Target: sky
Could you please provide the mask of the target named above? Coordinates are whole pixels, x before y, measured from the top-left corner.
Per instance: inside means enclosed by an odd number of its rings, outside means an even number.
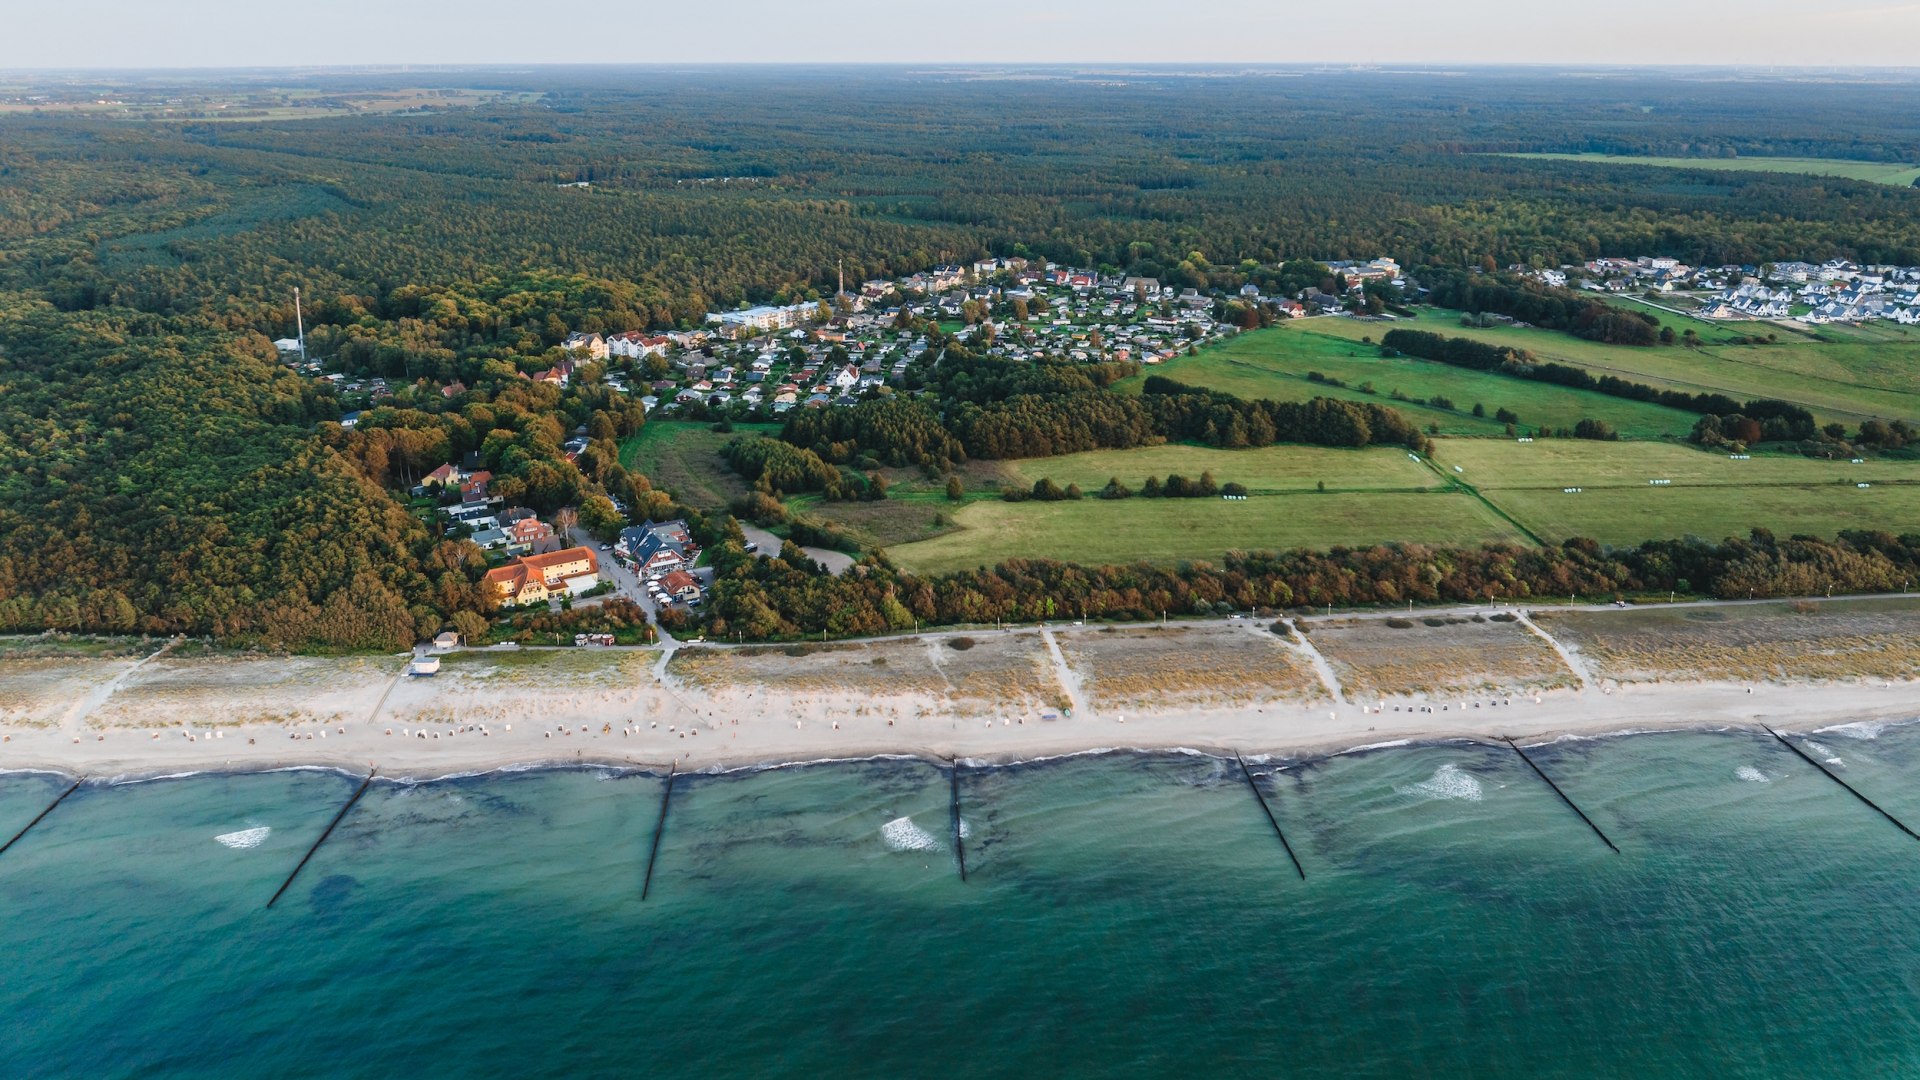
[[[1920,67],[1920,3],[1879,0],[1617,0],[1588,4],[1541,0],[1371,0],[1364,3],[1309,4],[1291,0],[1051,0],[1040,3],[799,4],[788,0],[570,0],[551,4],[514,0],[311,0],[303,4],[232,0],[97,0],[87,3],[0,2],[0,69],[307,66],[318,65],[761,62],[1046,63],[1336,63],[1873,66]]]

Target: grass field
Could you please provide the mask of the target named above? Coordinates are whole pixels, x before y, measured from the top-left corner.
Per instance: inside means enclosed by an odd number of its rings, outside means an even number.
[[[1920,180],[1920,166],[1906,164],[1835,159],[1780,157],[1713,159],[1596,154],[1514,153],[1500,156],[1542,160],[1562,160],[1586,163],[1615,164],[1724,171],[1772,172],[1836,177],[1906,187]]]
[[[1461,327],[1458,312],[1425,308],[1415,320],[1384,323],[1325,317],[1244,336],[1233,344],[1296,331],[1358,343],[1363,336],[1378,339],[1393,326],[1403,326],[1528,350],[1540,359],[1565,363],[1665,388],[1722,393],[1741,401],[1766,396],[1803,404],[1823,419],[1854,423],[1869,417],[1920,419],[1920,389],[1911,376],[1920,363],[1920,330],[1891,324],[1862,327],[1821,327],[1817,333],[1797,326],[1750,322],[1717,324],[1660,311],[1651,312],[1679,333],[1691,328],[1707,343],[1700,348],[1611,346],[1555,331],[1529,327]],[[1628,438],[1669,432],[1652,431],[1642,410],[1655,407],[1601,395],[1582,395],[1585,414],[1609,419]],[[1777,344],[1733,345],[1731,337],[1778,334]],[[1527,422],[1562,423],[1550,414],[1533,415],[1519,404],[1508,404]],[[1678,433],[1691,429],[1692,416],[1661,408],[1668,418],[1686,418]],[[1481,391],[1490,411],[1501,391],[1491,388]],[[1464,374],[1503,384],[1515,382],[1499,375]],[[1619,307],[1646,307],[1624,298],[1611,298]],[[1549,388],[1522,383],[1523,389],[1543,392]]]
[[[1027,483],[1049,477],[1062,487],[1074,482],[1091,495],[1114,476],[1136,491],[1147,476],[1162,477],[1174,472],[1195,479],[1210,471],[1218,483],[1239,482],[1255,493],[1308,492],[1324,481],[1329,491],[1394,490],[1424,489],[1442,486],[1438,476],[1400,449],[1382,447],[1358,450],[1292,445],[1240,450],[1226,450],[1180,444],[1125,450],[1107,450],[1007,463]]]
[[[899,564],[918,573],[935,573],[995,564],[1011,557],[1045,558],[1089,564],[1217,560],[1228,551],[1371,544],[1392,541],[1470,545],[1492,540],[1526,542],[1523,537],[1468,493],[1458,491],[1404,492],[1372,492],[1257,496],[1241,503],[1214,499],[1149,499],[1008,503],[997,500],[976,501],[953,513],[958,530],[931,539],[892,548],[889,555]]]
[[[1765,526],[1781,536],[1804,533],[1829,537],[1846,528],[1875,528],[1898,533],[1911,531],[1920,517],[1920,462],[1875,460],[1860,465],[1783,456],[1761,456],[1743,461],[1674,444],[1604,443],[1564,440],[1521,444],[1500,440],[1448,440],[1439,445],[1436,460],[1495,504],[1549,543],[1578,535],[1621,546],[1652,538],[1745,536],[1753,526]],[[1672,485],[1650,485],[1652,479],[1672,480]],[[1853,486],[1860,481],[1874,485],[1864,490]]]
[[[709,424],[689,421],[648,421],[639,432],[623,441],[620,447],[620,463],[625,469],[645,475],[656,488],[667,490],[682,503],[705,510],[722,508],[749,488],[719,457],[719,450],[731,439],[753,433],[773,434],[780,426],[772,424],[737,424],[733,433],[714,432]]]
[[[1243,334],[1190,357],[1178,357],[1154,368],[1153,372],[1182,382],[1220,389],[1248,399],[1303,400],[1318,396],[1367,401],[1399,409],[1423,426],[1437,425],[1442,434],[1499,435],[1504,427],[1491,417],[1503,406],[1517,414],[1522,424],[1570,427],[1585,417],[1605,418],[1627,437],[1644,438],[1686,434],[1697,418],[1681,411],[1595,393],[1467,370],[1410,358],[1383,359],[1375,346],[1359,340],[1364,337],[1378,338],[1398,325],[1462,334],[1457,313],[1433,314],[1416,321],[1376,322],[1336,318],[1314,318]],[[1308,379],[1310,370],[1341,380],[1344,389]],[[1437,395],[1452,399],[1455,409],[1438,409],[1423,403]],[[1470,415],[1475,403],[1485,405],[1485,418]],[[1557,334],[1550,336],[1585,345],[1579,339]],[[1414,401],[1393,400],[1395,390]],[[1370,382],[1374,394],[1358,389]]]

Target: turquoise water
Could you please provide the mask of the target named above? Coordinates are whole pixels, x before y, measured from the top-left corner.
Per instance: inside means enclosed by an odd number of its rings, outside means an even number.
[[[82,788],[0,861],[0,1076],[632,1075],[642,1070],[784,1076],[1434,1075],[1588,1077],[1909,1075],[1920,1072],[1920,846],[1765,736],[1732,732],[1645,735],[1542,746],[1534,757],[1623,849],[1612,855],[1507,748],[1463,744],[1394,748],[1256,770],[1308,876],[1300,881],[1230,759],[1112,754],[964,773],[961,786],[970,881],[957,880],[945,774],[921,762],[885,761],[679,778],[649,901],[638,899],[663,779],[598,771],[521,772],[424,784],[376,783],[273,911],[263,905],[358,781],[324,771],[212,776]],[[1920,822],[1920,726],[1815,735],[1848,779],[1909,823]],[[64,786],[56,777],[0,775],[0,834],[10,835]]]

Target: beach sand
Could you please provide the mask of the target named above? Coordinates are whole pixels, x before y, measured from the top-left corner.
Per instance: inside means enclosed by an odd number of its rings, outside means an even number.
[[[1793,732],[1855,721],[1909,719],[1920,713],[1915,681],[1883,677],[1830,678],[1831,658],[1812,656],[1802,678],[1784,653],[1768,652],[1767,678],[1652,681],[1639,667],[1624,681],[1569,667],[1563,678],[1541,666],[1553,648],[1528,649],[1520,627],[1478,623],[1396,630],[1344,626],[1345,641],[1309,625],[1338,661],[1326,666],[1353,689],[1317,678],[1303,642],[1245,620],[1157,627],[1061,627],[935,634],[842,646],[685,647],[669,658],[656,649],[472,650],[448,654],[435,678],[404,677],[408,656],[320,658],[215,655],[124,659],[0,658],[0,769],[46,769],[101,778],[312,765],[417,778],[535,765],[602,764],[691,770],[897,754],[993,761],[1030,759],[1112,748],[1187,748],[1249,755],[1309,756],[1386,743],[1466,737],[1532,740],[1636,731],[1766,724]],[[1626,649],[1597,612],[1584,620],[1567,660]],[[1490,632],[1526,659],[1507,677],[1486,660]],[[1471,689],[1432,676],[1448,667],[1451,649]],[[1403,655],[1379,643],[1397,632],[1419,647]],[[1752,650],[1754,629],[1734,616],[1742,649]],[[1905,671],[1897,659],[1863,670]],[[1888,649],[1905,648],[1899,634],[1887,634]]]

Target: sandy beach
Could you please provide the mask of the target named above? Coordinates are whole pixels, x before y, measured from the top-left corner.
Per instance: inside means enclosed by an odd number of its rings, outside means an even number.
[[[658,649],[471,650],[448,653],[434,678],[404,676],[409,657],[285,657],[143,650],[76,656],[20,638],[0,660],[0,769],[42,769],[100,778],[317,765],[415,779],[514,767],[591,764],[700,770],[894,754],[1004,762],[1122,747],[1305,757],[1394,742],[1511,736],[1524,741],[1663,729],[1766,725],[1797,732],[1847,722],[1908,720],[1920,713],[1920,667],[1908,646],[1920,628],[1920,607],[1902,600],[1811,613],[1752,607],[1705,620],[1668,611],[1655,623],[1639,612],[1536,613],[1533,619],[1423,613],[1419,620],[1345,616],[1303,620],[1305,634],[1246,620],[1152,627],[1059,627],[937,634],[852,644]],[[1664,657],[1660,649],[1682,649],[1690,661]]]

